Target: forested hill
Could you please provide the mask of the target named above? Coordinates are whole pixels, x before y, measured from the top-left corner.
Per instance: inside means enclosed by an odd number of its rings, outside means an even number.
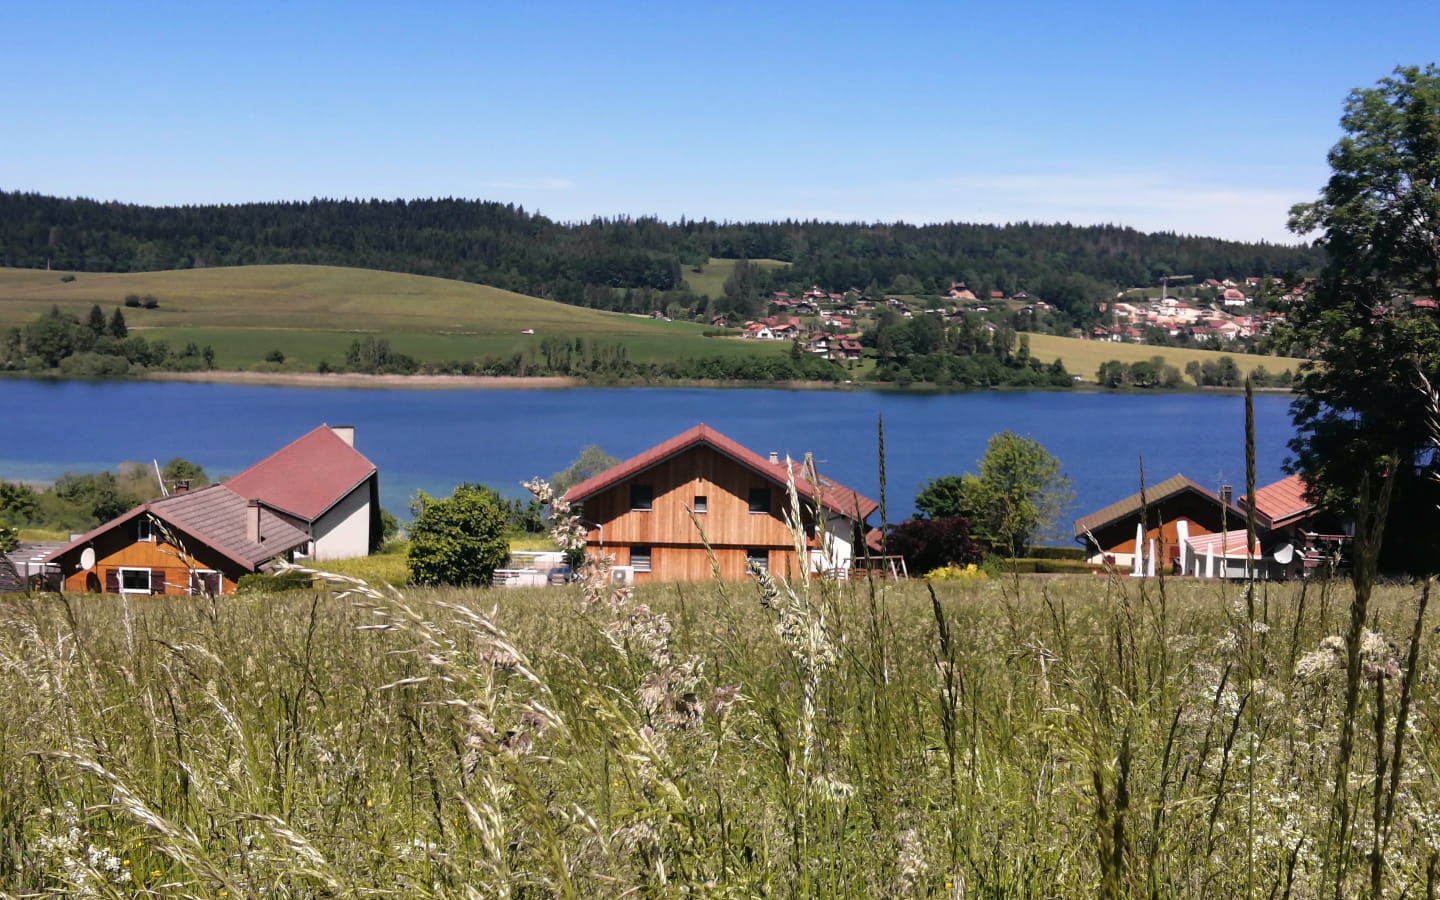
[[[1318,253],[1307,248],[1142,232],[1117,226],[939,224],[922,226],[816,222],[726,223],[698,220],[669,223],[650,218],[599,219],[579,224],[559,223],[512,205],[474,200],[326,200],[210,206],[154,207],[0,191],[0,265],[105,272],[281,263],[344,265],[455,278],[586,306],[648,312],[672,302],[694,305],[684,288],[683,271],[712,257],[783,260],[790,267],[754,272],[746,289],[799,287],[894,289],[896,281],[918,292],[944,292],[952,280],[965,280],[973,290],[1038,291],[1062,278],[1094,288],[1151,284],[1160,274],[1190,274],[1199,279],[1310,272],[1319,267]]]

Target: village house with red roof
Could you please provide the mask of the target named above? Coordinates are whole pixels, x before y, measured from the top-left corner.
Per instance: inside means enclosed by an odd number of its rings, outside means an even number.
[[[809,571],[848,573],[860,542],[868,536],[866,520],[879,506],[873,501],[814,472],[811,462],[782,461],[776,452],[765,458],[702,423],[570,488],[564,499],[582,505],[588,554],[612,557],[619,572],[637,582],[704,581],[714,576],[711,562],[723,580],[743,580],[752,569],[794,573],[799,566],[794,538],[785,523],[788,484],[793,482],[802,508],[806,561]]]

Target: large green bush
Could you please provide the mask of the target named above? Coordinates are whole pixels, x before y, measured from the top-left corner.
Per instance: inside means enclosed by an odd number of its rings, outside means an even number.
[[[495,570],[505,564],[509,557],[509,546],[505,536],[506,516],[491,492],[482,486],[463,484],[457,487],[450,498],[436,499],[420,491],[414,506],[418,514],[410,529],[411,544],[407,558],[413,583],[426,585],[470,585],[489,584]]]

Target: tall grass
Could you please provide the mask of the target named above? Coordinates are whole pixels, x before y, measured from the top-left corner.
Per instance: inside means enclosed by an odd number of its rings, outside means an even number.
[[[1351,607],[1342,584],[1272,586],[1263,614],[1250,615],[1239,588],[1201,581],[1107,578],[882,584],[763,577],[754,586],[676,585],[618,592],[597,586],[524,591],[378,591],[342,581],[320,594],[202,599],[51,596],[0,600],[0,891],[4,896],[389,897],[1219,897],[1434,896],[1440,831],[1435,778],[1437,669],[1425,643],[1427,587],[1375,587],[1364,609],[1353,698],[1346,687]],[[1336,772],[1343,772],[1346,803],[1336,803]]]

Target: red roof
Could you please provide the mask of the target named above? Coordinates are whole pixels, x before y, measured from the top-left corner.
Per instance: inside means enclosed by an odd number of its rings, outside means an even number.
[[[326,424],[315,429],[224,482],[230,490],[247,499],[258,499],[268,506],[313,522],[375,472],[377,468]]]
[[[1305,486],[1299,475],[1291,475],[1281,480],[1257,489],[1255,495],[1255,509],[1271,520],[1274,526],[1278,527],[1296,519],[1313,510],[1315,506],[1304,498]]]
[[[993,299],[1004,299],[1004,293],[1000,291],[991,291],[988,296]]]
[[[1412,308],[1433,309],[1437,309],[1437,303],[1435,300],[1427,298],[1421,298],[1413,301],[1409,304]]]
[[[793,461],[788,473],[784,462],[773,463],[702,423],[570,488],[564,496],[568,502],[579,503],[673,456],[699,445],[704,444],[757,473],[781,485],[786,485],[789,474],[793,472],[797,492],[804,497],[816,500],[832,511],[856,520],[863,520],[878,508],[877,503],[844,486],[819,477],[819,495],[803,474],[803,463]]]

